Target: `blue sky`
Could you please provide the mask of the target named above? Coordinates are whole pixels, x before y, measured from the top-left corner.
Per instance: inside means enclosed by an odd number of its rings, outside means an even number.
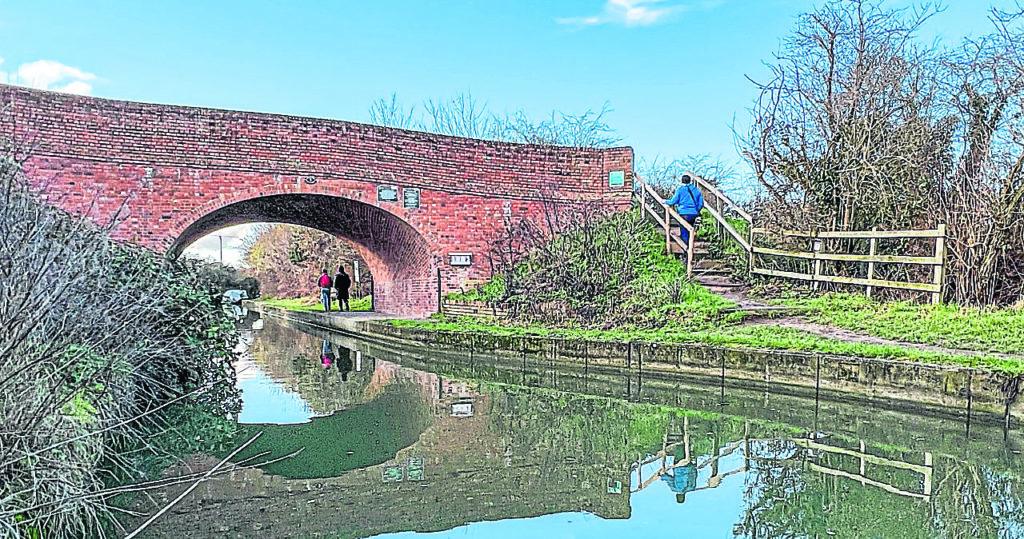
[[[425,0],[303,2],[209,1],[145,2],[0,0],[0,81],[122,99],[251,110],[365,121],[372,101],[395,93],[407,105],[468,92],[496,112],[523,110],[537,118],[556,110],[577,114],[610,103],[609,123],[641,159],[709,154],[736,162],[732,129],[734,118],[741,127],[757,91],[745,76],[758,77],[799,14],[821,3],[803,0],[531,0],[519,1]],[[959,40],[963,35],[986,33],[988,0],[948,0],[945,12],[931,20],[925,36]],[[893,0],[882,3],[899,7],[909,3]],[[1000,6],[1012,5],[1012,0],[994,0]]]

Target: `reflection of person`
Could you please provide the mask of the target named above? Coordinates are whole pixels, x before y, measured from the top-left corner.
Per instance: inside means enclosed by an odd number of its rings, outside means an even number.
[[[666,205],[671,206],[676,205],[678,214],[691,225],[693,225],[704,206],[704,200],[700,188],[692,184],[692,179],[689,175],[684,174],[681,179],[682,185],[678,188],[673,197],[665,201]],[[688,232],[685,227],[680,230],[682,240],[684,244],[688,244]]]
[[[331,278],[328,274],[328,270],[324,268],[320,277],[319,276],[318,284],[320,288],[321,301],[325,312],[329,312],[331,309],[331,291],[332,283]]]
[[[697,478],[697,468],[695,463],[692,463],[674,468],[671,472],[662,475],[662,479],[667,483],[672,491],[676,493],[676,500],[679,504],[685,502],[685,497],[687,493],[696,490]]]
[[[329,368],[334,360],[330,346],[329,340],[323,340],[321,359],[322,366],[325,368]]]
[[[349,302],[349,289],[351,285],[351,279],[345,270],[343,266],[339,265],[338,272],[335,276],[334,281],[334,286],[337,291],[337,295],[339,303],[339,310],[347,311],[350,309]]]
[[[352,358],[351,360],[352,351],[346,348],[341,351],[339,351],[336,363],[337,369],[341,373],[342,381],[347,381],[348,373],[352,371],[353,365]]]

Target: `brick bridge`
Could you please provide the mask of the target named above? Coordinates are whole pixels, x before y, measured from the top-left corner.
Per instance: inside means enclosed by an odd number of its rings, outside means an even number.
[[[610,211],[628,206],[631,186],[632,156],[631,148],[587,149],[504,143],[446,136],[325,119],[98,99],[0,85],[0,138],[12,139],[29,153],[26,170],[48,202],[102,223],[115,219],[114,237],[177,255],[195,240],[222,227],[251,222],[278,222],[310,226],[351,242],[375,275],[378,310],[396,314],[421,315],[436,310],[438,288],[445,294],[490,277],[489,244],[509,221],[542,218],[546,200],[578,200],[608,204]]]

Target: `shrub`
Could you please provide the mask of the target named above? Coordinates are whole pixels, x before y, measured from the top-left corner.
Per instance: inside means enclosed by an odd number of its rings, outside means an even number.
[[[17,536],[74,537],[101,535],[110,515],[100,491],[112,482],[137,480],[143,472],[136,449],[147,446],[139,440],[168,425],[167,409],[139,416],[186,394],[182,401],[217,419],[238,409],[231,358],[236,337],[228,318],[219,308],[219,296],[210,294],[211,284],[200,277],[202,268],[193,262],[171,261],[155,253],[111,241],[106,230],[37,202],[15,162],[0,160],[0,425],[0,534]]]

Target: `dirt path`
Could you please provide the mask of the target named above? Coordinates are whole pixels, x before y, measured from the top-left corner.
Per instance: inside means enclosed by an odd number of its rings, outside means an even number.
[[[739,310],[754,313],[753,317],[745,319],[741,326],[769,326],[796,329],[827,338],[856,343],[893,346],[933,353],[974,357],[994,357],[1011,360],[1024,361],[1024,355],[1018,355],[995,352],[962,349],[893,340],[860,333],[845,329],[807,321],[794,313],[795,309],[788,307],[769,304],[750,296],[746,287],[737,287],[716,292],[724,298],[736,303]],[[771,314],[786,313],[780,318],[772,318]]]

